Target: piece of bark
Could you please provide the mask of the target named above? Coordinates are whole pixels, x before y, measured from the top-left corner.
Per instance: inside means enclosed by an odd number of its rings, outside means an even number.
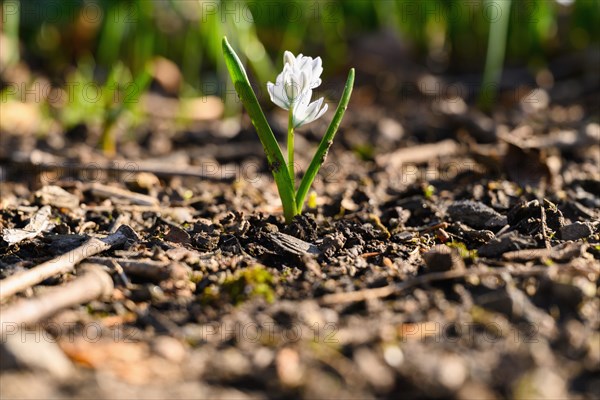
[[[453,220],[462,222],[471,227],[478,229],[488,229],[501,228],[507,224],[507,218],[496,211],[492,208],[480,202],[469,200],[460,200],[452,203],[447,210],[448,214]]]
[[[600,126],[596,123],[591,123],[578,130],[563,130],[549,133],[548,135],[540,135],[534,136],[525,140],[525,144],[530,148],[557,148],[570,151],[591,146],[597,146],[600,142]]]
[[[3,229],[3,239],[10,245],[18,243],[26,239],[30,239],[35,237],[46,231],[51,230],[55,225],[50,221],[51,211],[51,207],[47,205],[40,208],[31,218],[29,223],[23,229]]]
[[[585,258],[592,258],[593,256],[586,251],[590,246],[589,244],[580,242],[572,243],[574,242],[566,242],[558,245],[552,248],[552,252],[551,256],[553,260],[560,262],[567,262],[580,257]]]
[[[590,246],[584,243],[574,243],[568,242],[555,246],[550,249],[544,248],[539,248],[513,251],[502,254],[502,258],[507,261],[532,261],[544,259],[551,259],[558,262],[562,262],[569,261],[576,258],[583,257],[589,257],[592,255],[586,254],[586,249]]]
[[[112,224],[109,230],[109,234],[115,233],[121,225],[128,224],[130,223],[131,217],[129,214],[121,213],[120,212]]]
[[[145,161],[127,162],[123,164],[112,162],[75,163],[37,150],[28,154],[23,152],[13,154],[7,161],[13,168],[20,168],[21,172],[32,171],[36,173],[47,171],[61,171],[83,173],[90,171],[96,174],[100,171],[109,173],[121,173],[127,177],[134,173],[147,172],[160,177],[170,177],[174,176],[193,177],[211,181],[233,181],[236,177],[236,172],[224,168],[217,162],[201,165],[192,165],[173,163],[159,163],[155,161]],[[177,165],[176,169],[172,165]]]
[[[502,258],[507,261],[522,261],[520,262],[538,260],[546,258],[551,258],[552,253],[553,253],[552,249],[542,248],[535,248],[537,249],[520,250],[512,251],[502,254]]]
[[[137,240],[137,236],[133,229],[126,225],[122,225],[116,232],[102,239],[92,238],[87,241],[82,245],[70,251],[23,272],[11,276],[1,281],[0,282],[0,301],[45,280],[50,277],[72,271],[78,263],[91,256],[98,254],[111,248],[123,245],[131,240]]]
[[[593,234],[593,229],[590,223],[580,222],[578,221],[571,224],[561,227],[559,231],[559,235],[562,240],[571,240],[573,241],[585,238]]]
[[[36,192],[35,192],[34,196],[42,205],[51,205],[58,208],[76,209],[79,205],[79,197],[68,192],[59,186],[53,185],[46,185]]]
[[[100,257],[90,257],[88,261],[112,267],[114,262],[121,266],[125,274],[138,277],[156,283],[169,279],[179,280],[186,279],[189,275],[189,268],[179,262],[147,260],[140,260],[120,258]]]
[[[2,309],[0,313],[0,325],[3,332],[12,327],[32,324],[49,317],[66,308],[76,305],[83,304],[98,298],[110,296],[114,288],[112,278],[103,270],[102,266],[95,264],[84,264],[82,267],[83,275],[64,285],[33,298],[20,300]]]
[[[297,238],[293,236],[278,232],[269,234],[270,242],[277,248],[275,249],[285,254],[289,254],[297,256],[303,256],[308,254],[315,255],[321,254],[318,247],[310,243]]]
[[[90,185],[90,191],[92,195],[102,198],[106,198],[110,199],[114,202],[123,202],[131,204],[150,206],[159,206],[159,202],[157,199],[150,196],[134,192],[124,189],[106,185],[95,182]]]
[[[515,231],[512,231],[505,234],[501,235],[482,246],[478,250],[478,255],[482,257],[492,258],[501,256],[501,255],[510,251],[525,249],[535,246],[536,243],[534,239],[529,236],[522,235]]]
[[[525,187],[529,186],[535,188],[549,186],[553,186],[554,178],[547,162],[548,157],[547,153],[544,149],[528,148],[523,148],[514,141],[508,143],[507,151],[504,157],[503,164],[504,169],[511,180],[520,186]]]

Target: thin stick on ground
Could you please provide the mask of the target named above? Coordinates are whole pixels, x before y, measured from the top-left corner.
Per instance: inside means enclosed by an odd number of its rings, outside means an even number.
[[[20,300],[0,311],[0,324],[2,332],[14,329],[15,325],[32,324],[49,317],[66,308],[76,305],[87,303],[98,298],[110,296],[114,288],[112,278],[103,269],[102,265],[92,264],[85,264],[81,267],[84,272],[82,276],[58,288],[33,298]]]
[[[547,232],[547,217],[546,215],[544,199],[540,199],[540,206],[541,226],[541,230],[544,241],[545,246],[548,250],[552,248]]]
[[[381,287],[360,290],[352,292],[334,293],[323,296],[316,300],[322,305],[330,305],[357,302],[385,298],[402,292],[413,287],[434,282],[459,278],[464,278],[470,276],[496,276],[505,274],[512,275],[532,275],[547,274],[550,268],[543,266],[533,267],[522,270],[514,270],[510,268],[478,269],[455,270],[431,273],[413,278],[399,283]]]
[[[114,263],[121,267],[125,274],[141,278],[154,282],[160,282],[169,279],[173,279],[178,280],[187,278],[188,268],[179,263],[170,261],[142,260],[104,257],[90,257],[89,261],[93,263],[100,264],[113,268]]]
[[[214,163],[215,168],[208,171],[206,166],[187,165],[180,167],[174,168],[170,165],[163,165],[159,163],[138,161],[125,163],[125,165],[110,162],[104,163],[73,163],[64,159],[58,158],[49,162],[41,161],[33,161],[28,159],[14,158],[6,160],[0,159],[0,164],[8,164],[12,167],[19,168],[22,172],[33,171],[39,172],[48,171],[65,171],[69,174],[72,170],[78,173],[87,172],[99,173],[97,172],[104,172],[122,174],[125,176],[130,176],[137,173],[148,172],[160,177],[171,177],[175,176],[188,177],[192,177],[215,182],[228,182],[232,181],[236,178],[235,173],[222,168],[220,164]]]
[[[133,204],[144,206],[159,206],[159,202],[157,199],[150,196],[117,187],[105,185],[94,181],[89,187],[92,194],[102,198],[113,199],[117,199],[121,201],[126,201]]]
[[[92,238],[87,241],[82,245],[72,250],[21,273],[16,274],[0,281],[0,300],[3,300],[13,295],[45,280],[53,276],[66,273],[72,271],[77,264],[87,258],[107,250],[113,247],[125,244],[129,240],[137,239],[137,236],[131,227],[123,224],[116,232],[102,239]]]
[[[378,165],[393,169],[397,169],[401,167],[405,164],[413,164],[424,163],[443,156],[447,157],[458,154],[461,149],[458,143],[453,140],[449,139],[435,143],[419,145],[408,148],[404,148],[388,153],[382,154],[376,157],[376,161]]]

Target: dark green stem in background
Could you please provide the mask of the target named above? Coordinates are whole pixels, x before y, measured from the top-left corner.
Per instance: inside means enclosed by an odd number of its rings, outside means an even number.
[[[482,110],[487,111],[491,110],[492,103],[494,102],[500,82],[505,54],[509,19],[510,13],[511,0],[500,0],[494,2],[497,4],[500,15],[490,21],[490,31],[488,39],[488,43],[486,61],[482,85],[478,101],[478,105]]]

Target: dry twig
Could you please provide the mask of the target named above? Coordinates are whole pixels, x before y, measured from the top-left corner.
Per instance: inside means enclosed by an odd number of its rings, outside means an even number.
[[[90,186],[90,190],[93,195],[103,198],[116,199],[120,201],[125,201],[130,204],[134,204],[146,206],[159,206],[159,201],[155,198],[150,196],[124,189],[94,182]]]
[[[138,238],[136,234],[128,225],[122,225],[116,232],[102,239],[91,238],[82,245],[72,250],[21,273],[16,274],[0,281],[0,301],[30,287],[50,277],[72,271],[77,264],[88,257],[98,254],[115,246],[122,245],[129,240]]]
[[[45,153],[45,156],[50,160],[43,160],[31,159],[34,157],[20,156],[16,156],[6,160],[0,158],[0,164],[10,164],[12,167],[19,168],[23,171],[34,171],[38,172],[49,171],[66,171],[66,173],[76,172],[79,174],[86,172],[90,172],[97,173],[102,171],[110,173],[122,174],[126,176],[137,173],[148,172],[160,177],[171,177],[175,176],[199,178],[205,180],[217,182],[221,181],[228,182],[235,180],[235,174],[221,167],[217,162],[211,163],[210,168],[206,166],[184,165],[174,169],[172,165],[164,165],[160,163],[139,161],[133,162],[128,162],[123,165],[113,162],[74,163],[61,158],[48,157]]]
[[[101,257],[91,257],[88,261],[112,267],[114,263],[118,264],[122,269],[125,274],[138,277],[155,282],[160,282],[169,279],[173,279],[177,280],[187,278],[188,274],[188,269],[182,264],[170,261],[140,260],[119,258]]]
[[[434,143],[421,145],[409,148],[402,148],[393,152],[380,155],[375,159],[378,165],[393,169],[396,169],[400,167],[404,164],[416,164],[423,163],[445,156],[445,157],[457,154],[460,150],[460,146],[453,140],[449,139]]]
[[[2,310],[0,314],[0,325],[3,333],[6,329],[13,329],[14,325],[27,324],[32,324],[44,319],[56,313],[65,308],[75,305],[86,303],[97,298],[111,296],[113,289],[113,282],[111,277],[104,271],[102,266],[94,264],[84,264],[83,267],[84,272],[82,276],[58,288],[33,298],[20,300]]]

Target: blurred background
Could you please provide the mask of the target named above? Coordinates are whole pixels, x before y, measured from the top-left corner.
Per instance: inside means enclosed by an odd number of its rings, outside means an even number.
[[[211,140],[211,136],[232,138],[245,127],[240,122],[241,106],[229,80],[222,57],[220,40],[226,34],[247,66],[263,107],[273,110],[265,89],[266,82],[275,80],[284,50],[322,57],[325,71],[322,91],[335,108],[348,67],[356,66],[358,89],[354,101],[360,106],[380,105],[403,123],[398,105],[415,96],[450,95],[491,115],[496,107],[521,101],[535,88],[554,91],[554,98],[597,95],[600,30],[599,2],[595,0],[486,0],[270,1],[230,0],[30,1],[2,1],[0,48],[1,131],[3,138],[2,156],[11,148],[29,149],[21,143],[8,142],[7,135],[32,135],[43,138],[48,149],[63,149],[66,140],[85,141],[111,155],[130,141],[144,141],[155,131],[186,132],[198,140]],[[171,145],[163,141],[149,149],[155,153],[170,151]],[[555,82],[567,83],[557,89]]]

